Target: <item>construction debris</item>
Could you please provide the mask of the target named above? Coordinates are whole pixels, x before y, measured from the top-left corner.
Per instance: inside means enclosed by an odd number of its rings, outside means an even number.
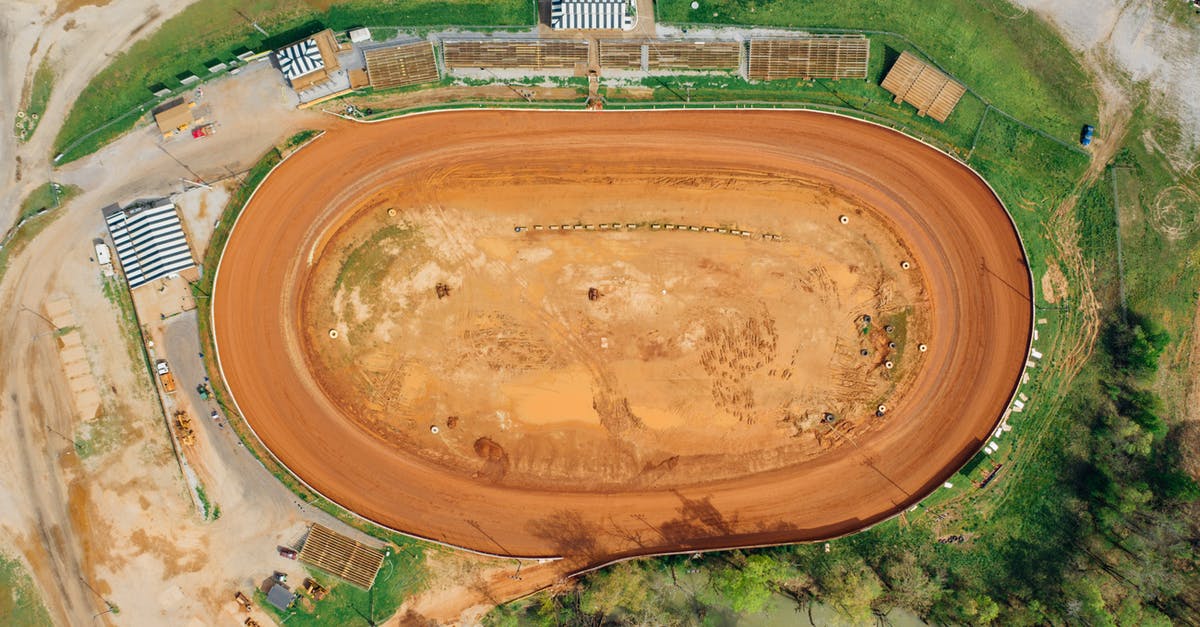
[[[328,593],[328,589],[311,578],[306,578],[303,583],[303,587],[306,594],[310,595],[314,601],[321,601]]]

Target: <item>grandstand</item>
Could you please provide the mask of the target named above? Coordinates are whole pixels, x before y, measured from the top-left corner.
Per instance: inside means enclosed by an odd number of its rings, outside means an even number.
[[[918,115],[930,117],[940,122],[945,122],[965,92],[965,87],[945,74],[904,50],[883,81],[881,86],[894,95],[896,102],[907,102],[917,108]]]
[[[861,35],[814,35],[801,38],[750,39],[748,78],[755,80],[770,80],[792,78],[819,79],[867,78],[870,40]]]
[[[677,40],[601,40],[599,44],[600,66],[615,69],[642,70],[737,70],[740,65],[742,46],[740,42],[729,41]]]
[[[556,30],[583,29],[598,30],[631,30],[635,24],[634,15],[635,8],[633,0],[552,0],[550,26]]]
[[[368,49],[364,51],[368,74],[371,86],[377,88],[399,87],[437,81],[440,78],[434,55],[433,45],[428,40],[387,47]]]
[[[512,68],[542,70],[547,69],[575,69],[578,63],[587,66],[589,55],[589,42],[585,40],[550,40],[509,38],[505,39],[449,40],[443,42],[443,55],[446,68]]]

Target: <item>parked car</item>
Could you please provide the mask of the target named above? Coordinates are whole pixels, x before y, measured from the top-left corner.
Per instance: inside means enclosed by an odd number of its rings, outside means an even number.
[[[1094,127],[1091,125],[1084,125],[1081,134],[1080,141],[1081,145],[1086,146],[1091,145],[1094,135]]]

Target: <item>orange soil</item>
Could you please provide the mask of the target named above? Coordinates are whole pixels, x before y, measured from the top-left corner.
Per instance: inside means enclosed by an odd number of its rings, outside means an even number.
[[[433,157],[388,178],[376,192],[353,198],[352,219],[324,246],[306,285],[302,323],[304,346],[318,382],[347,416],[409,456],[418,456],[444,468],[512,486],[594,490],[687,485],[793,465],[887,423],[875,408],[900,396],[920,370],[916,340],[929,330],[919,271],[900,268],[910,255],[873,211],[803,179],[721,171],[722,164],[695,160],[684,177],[649,176],[634,164],[577,162],[570,183],[537,175],[549,165],[528,159],[491,179],[476,174],[439,177],[449,165]],[[821,419],[827,411],[837,416],[837,433]],[[853,228],[838,223],[842,214],[855,216]],[[451,291],[438,298],[439,282]]]
[[[414,116],[375,125],[342,125],[290,159],[265,182],[241,217],[224,253],[214,292],[214,324],[222,370],[244,416],[273,454],[314,489],[349,509],[391,528],[484,552],[521,556],[565,556],[573,569],[631,555],[825,539],[850,533],[900,512],[933,490],[979,449],[1004,412],[1025,362],[1032,320],[1030,279],[1022,248],[1004,209],[981,179],[947,156],[893,131],[845,118],[815,113],[750,111],[600,113],[471,111]],[[910,386],[890,400],[886,421],[843,438],[849,443],[769,470],[724,477],[677,477],[670,489],[630,484],[591,489],[579,475],[555,487],[507,483],[469,469],[450,470],[365,429],[353,416],[357,402],[339,404],[316,381],[327,374],[318,355],[306,361],[305,342],[316,342],[305,314],[305,288],[320,271],[317,262],[365,210],[362,203],[416,171],[412,192],[496,186],[511,172],[515,182],[501,197],[520,196],[524,184],[582,186],[618,207],[639,207],[680,196],[672,180],[692,175],[782,177],[825,189],[861,209],[848,226],[879,245],[873,259],[894,262],[897,249],[905,249],[922,279],[904,288],[926,317],[925,352],[905,357],[920,362]],[[744,228],[754,229],[771,214],[746,214]],[[522,283],[513,283],[509,298],[522,299]],[[774,230],[790,236],[790,223],[779,220]],[[560,223],[581,221],[585,206]],[[622,184],[622,174],[641,176],[634,185]],[[717,238],[706,234],[676,234],[665,237]],[[411,451],[433,446],[408,443]]]

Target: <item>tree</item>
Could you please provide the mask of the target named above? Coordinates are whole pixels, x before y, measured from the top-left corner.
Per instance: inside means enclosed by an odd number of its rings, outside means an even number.
[[[1097,582],[1091,577],[1086,574],[1069,579],[1064,585],[1064,595],[1067,601],[1069,612],[1084,624],[1102,627],[1115,627],[1115,622],[1106,607],[1105,602]]]
[[[953,594],[945,595],[937,602],[931,615],[935,623],[974,625],[989,625],[998,618],[1000,611],[1000,606],[987,595],[979,591],[966,588],[958,588]]]
[[[1136,375],[1143,375],[1154,371],[1157,367],[1159,356],[1169,341],[1169,335],[1164,331],[1155,329],[1151,323],[1143,317],[1133,312],[1125,312],[1125,316],[1110,321],[1104,333],[1104,345],[1116,368],[1120,372]]]
[[[821,601],[827,603],[852,623],[863,624],[872,620],[874,605],[881,598],[883,591],[882,583],[872,570],[858,557],[836,562],[829,570],[820,577],[819,584],[825,593]]]
[[[718,597],[713,600],[719,603],[723,599],[734,612],[745,613],[756,613],[762,610],[774,592],[772,576],[777,567],[775,560],[764,554],[753,554],[747,557],[735,555],[733,562],[715,569],[710,574],[709,584]]]
[[[586,612],[607,615],[618,609],[624,609],[633,613],[640,613],[649,602],[649,597],[657,587],[652,584],[646,570],[639,561],[626,561],[602,570],[588,577],[586,589],[581,597],[581,608]]]
[[[937,576],[932,576],[923,569],[913,554],[906,552],[886,565],[884,571],[888,589],[884,597],[890,604],[907,609],[923,616],[927,614],[944,591],[942,585]]]

